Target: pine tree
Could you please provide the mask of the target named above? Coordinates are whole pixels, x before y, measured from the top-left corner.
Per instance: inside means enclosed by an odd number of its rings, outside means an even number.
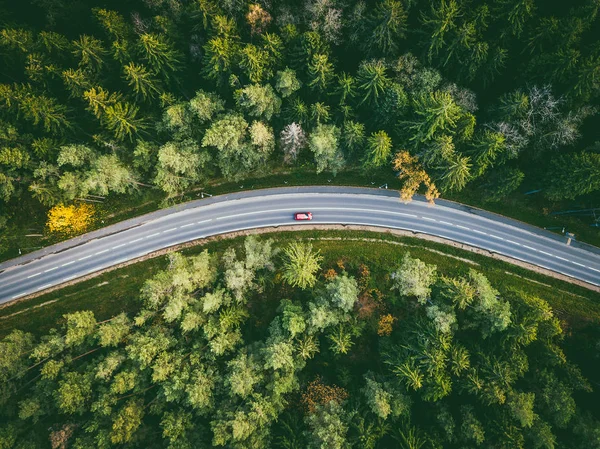
[[[160,94],[160,89],[157,80],[153,78],[152,74],[147,70],[145,66],[136,64],[132,62],[123,67],[124,72],[124,76],[130,87],[132,87],[137,97],[143,100],[153,99]]]
[[[128,139],[129,141],[133,141],[133,137],[146,128],[146,122],[144,118],[138,116],[139,109],[135,106],[129,103],[118,102],[113,105],[106,107],[104,118],[107,128],[113,131],[115,138],[122,140]]]

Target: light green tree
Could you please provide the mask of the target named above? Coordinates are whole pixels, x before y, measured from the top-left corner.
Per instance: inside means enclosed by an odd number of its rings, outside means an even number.
[[[313,152],[317,166],[317,173],[327,170],[332,171],[335,175],[340,168],[344,165],[344,159],[339,147],[340,129],[334,125],[327,125],[319,124],[309,136],[308,143],[309,149]]]
[[[236,103],[252,117],[261,118],[269,122],[273,116],[279,113],[281,105],[281,100],[270,85],[266,85],[262,86],[257,84],[253,84],[245,87],[239,93]]]
[[[285,281],[292,286],[296,286],[305,289],[313,286],[316,282],[316,273],[320,268],[320,264],[322,257],[318,251],[314,251],[312,245],[296,242],[292,242],[283,250],[284,260],[283,271],[282,276]]]

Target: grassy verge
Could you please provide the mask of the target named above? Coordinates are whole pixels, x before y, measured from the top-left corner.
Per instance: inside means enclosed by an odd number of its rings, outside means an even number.
[[[339,268],[340,264],[353,269],[361,263],[366,264],[374,276],[384,277],[399,261],[406,251],[428,263],[437,265],[439,272],[449,275],[463,273],[472,267],[482,272],[500,289],[517,288],[547,300],[552,306],[559,317],[574,327],[600,322],[600,294],[490,258],[441,244],[408,237],[399,237],[384,233],[356,231],[301,231],[293,233],[281,232],[269,234],[280,246],[297,239],[313,239],[313,245],[321,251],[324,257],[322,269]],[[0,309],[0,338],[16,328],[42,335],[59,322],[63,314],[79,310],[93,310],[100,321],[123,311],[134,312],[138,307],[137,294],[144,281],[166,266],[166,257],[158,257],[103,274],[93,279],[35,298],[15,303]],[[195,254],[206,248],[212,252],[219,253],[231,245],[242,245],[243,237],[232,239],[221,239],[183,250],[183,254]]]

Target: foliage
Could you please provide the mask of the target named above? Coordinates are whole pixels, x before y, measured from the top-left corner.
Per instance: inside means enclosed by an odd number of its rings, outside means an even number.
[[[67,206],[63,205],[56,205],[48,211],[47,225],[50,232],[70,235],[82,233],[91,225],[94,217],[94,209],[92,205],[85,203]]]

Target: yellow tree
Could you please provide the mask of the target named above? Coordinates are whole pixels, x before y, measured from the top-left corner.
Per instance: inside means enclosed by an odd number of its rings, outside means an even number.
[[[425,185],[426,189],[425,197],[431,203],[439,197],[439,193],[435,185],[418,160],[418,156],[412,156],[408,151],[399,151],[395,156],[393,162],[393,168],[398,174],[399,179],[404,181],[402,189],[400,191],[400,196],[401,200],[406,202],[410,201],[417,192],[421,185]]]
[[[55,206],[49,210],[47,220],[48,229],[53,233],[70,235],[83,233],[92,224],[95,212],[93,205],[85,204],[71,205],[67,206],[62,204]]]

